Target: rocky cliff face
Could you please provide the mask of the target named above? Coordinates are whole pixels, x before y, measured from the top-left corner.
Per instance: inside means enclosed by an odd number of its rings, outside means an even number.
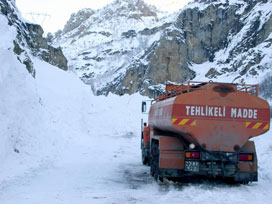
[[[9,25],[14,27],[17,32],[17,36],[14,40],[14,53],[16,53],[20,62],[24,64],[29,72],[35,77],[35,70],[32,63],[32,56],[36,56],[45,61],[62,69],[67,70],[67,61],[62,52],[61,48],[55,48],[49,45],[48,44],[45,38],[43,38],[43,30],[40,25],[30,24],[23,21],[15,5],[15,0],[0,0],[0,4],[1,14],[5,16],[8,19]]]
[[[70,60],[69,67],[77,73],[85,83],[92,85],[94,91],[98,94],[106,94],[110,92],[119,94],[132,93],[139,91],[150,96],[166,82],[179,83],[189,80],[214,80],[218,81],[254,83],[256,79],[264,76],[267,72],[271,72],[272,58],[271,46],[272,42],[271,26],[272,22],[272,1],[263,0],[245,1],[222,0],[214,1],[197,1],[193,2],[175,14],[167,17],[159,18],[161,13],[141,1],[119,0],[101,10],[97,11],[87,19],[83,21],[80,27],[80,33],[78,28],[62,35],[55,39],[55,43],[62,46],[66,55]]]

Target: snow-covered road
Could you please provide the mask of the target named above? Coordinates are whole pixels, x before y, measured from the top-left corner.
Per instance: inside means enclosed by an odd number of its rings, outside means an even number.
[[[117,104],[123,103],[114,96],[110,100],[105,98],[102,99],[111,101],[111,104],[103,108],[98,106],[99,103],[95,104],[97,112],[91,114],[91,118],[90,122],[101,125],[89,132],[90,135],[82,136],[79,139],[67,144],[60,153],[57,158],[46,161],[36,168],[29,169],[23,176],[15,177],[0,184],[0,204],[80,204],[101,203],[105,204],[112,203],[147,203],[151,204],[168,203],[243,203],[247,204],[254,203],[271,203],[272,197],[272,186],[270,169],[271,165],[263,166],[261,169],[259,182],[247,185],[235,185],[219,184],[208,182],[189,184],[180,184],[168,182],[163,184],[155,182],[149,174],[149,167],[141,165],[139,138],[137,125],[133,124],[130,127],[124,128],[121,118],[112,122],[112,117],[119,111],[120,118],[126,114],[123,118],[128,121],[133,120],[129,111],[120,112],[120,109],[114,108]],[[262,138],[258,138],[256,142],[264,148],[260,150],[260,155],[265,157],[271,155],[272,150],[269,135],[267,134]],[[125,98],[127,106],[132,106],[131,99]],[[258,158],[261,160],[260,165],[264,164],[263,159]],[[265,143],[264,137],[269,142]],[[266,153],[267,149],[271,151]],[[101,97],[98,101],[102,101]],[[99,111],[100,107],[103,111]]]
[[[137,139],[135,135],[123,135],[112,137],[100,137],[99,140],[87,139],[83,142],[68,146],[62,154],[54,161],[45,163],[36,168],[30,169],[22,176],[14,178],[0,184],[0,203],[7,204],[23,203],[30,204],[34,204],[41,203],[45,204],[73,203],[129,203],[139,199],[133,195],[133,191],[138,191],[147,183],[152,185],[153,181],[149,175],[147,167],[141,166],[138,148],[131,148],[130,144],[135,144]]]

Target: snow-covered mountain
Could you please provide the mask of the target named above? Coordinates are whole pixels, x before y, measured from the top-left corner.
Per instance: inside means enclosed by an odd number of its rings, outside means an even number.
[[[75,71],[86,84],[91,84],[95,92],[102,90],[110,84],[116,79],[124,75],[125,71],[134,63],[136,59],[140,59],[145,54],[145,50],[149,49],[155,41],[160,40],[160,32],[151,30],[162,25],[164,21],[159,21],[161,13],[153,7],[146,5],[143,1],[129,0],[117,0],[102,9],[95,11],[83,9],[76,14],[72,15],[65,28],[74,28],[72,29],[65,29],[61,32],[58,32],[54,41],[54,45],[61,46],[65,54],[69,60],[69,68]],[[73,25],[75,21],[82,22],[76,26]],[[82,14],[89,17],[85,19]]]
[[[267,72],[271,72],[272,57],[271,48],[272,14],[271,10],[272,4],[271,0],[237,1],[232,0],[204,1],[194,1],[173,15],[167,16],[140,0],[117,0],[104,8],[96,11],[81,11],[77,14],[72,15],[73,21],[77,21],[76,26],[69,26],[71,19],[66,26],[71,28],[58,33],[54,41],[55,45],[62,47],[65,55],[69,60],[69,69],[74,70],[84,82],[91,85],[96,94],[106,94],[110,92],[119,94],[139,92],[143,94],[153,95],[153,90],[162,87],[159,85],[169,82],[181,83],[187,80],[210,80],[248,83],[255,82],[257,78],[265,76]],[[83,12],[88,13],[87,18],[82,18]]]

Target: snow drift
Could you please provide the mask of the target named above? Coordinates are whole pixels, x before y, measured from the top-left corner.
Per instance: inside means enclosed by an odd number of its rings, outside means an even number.
[[[30,160],[40,159],[41,157],[50,156],[60,148],[53,145],[65,143],[67,137],[73,138],[75,133],[83,135],[86,130],[85,119],[88,115],[88,111],[90,110],[91,92],[88,87],[82,84],[80,80],[72,74],[59,70],[51,65],[36,58],[32,57],[33,64],[36,70],[36,79],[31,76],[23,64],[20,63],[13,51],[13,41],[16,36],[16,30],[13,26],[9,26],[7,20],[4,16],[0,15],[0,29],[1,33],[0,50],[0,59],[1,63],[0,74],[0,108],[0,124],[1,136],[0,159],[3,164],[11,161],[11,157],[17,158],[19,163],[26,167],[28,164],[18,160],[30,157]],[[1,170],[0,174],[5,173]]]

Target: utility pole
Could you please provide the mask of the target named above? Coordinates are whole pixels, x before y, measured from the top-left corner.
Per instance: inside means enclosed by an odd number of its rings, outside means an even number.
[[[29,12],[31,13],[27,13],[26,15],[30,15],[33,21],[33,22],[38,24],[43,25],[43,24],[45,21],[47,17],[51,17],[49,14],[45,13]],[[39,21],[41,22],[38,22]]]

